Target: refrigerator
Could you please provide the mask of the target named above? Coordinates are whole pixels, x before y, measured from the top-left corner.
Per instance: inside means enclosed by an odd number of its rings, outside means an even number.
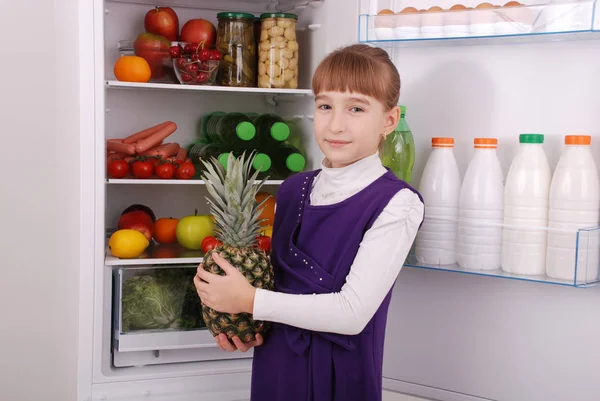
[[[186,146],[196,139],[199,119],[210,112],[275,113],[291,124],[293,134],[302,142],[308,170],[318,169],[323,156],[312,138],[314,99],[310,88],[312,74],[322,58],[337,47],[360,42],[387,50],[401,76],[400,104],[405,105],[416,148],[412,183],[417,188],[433,136],[455,137],[455,153],[462,176],[473,153],[473,137],[498,137],[498,153],[505,175],[517,150],[519,133],[544,133],[544,147],[553,170],[563,149],[564,134],[591,134],[593,154],[598,155],[600,87],[600,30],[596,1],[561,2],[527,1],[511,9],[493,1],[494,8],[477,7],[480,1],[464,0],[464,8],[450,10],[456,1],[402,0],[165,0],[159,5],[172,7],[178,15],[180,29],[189,19],[205,18],[217,26],[217,13],[225,11],[253,13],[280,12],[297,14],[298,89],[189,85],[157,80],[135,83],[116,80],[113,68],[118,58],[131,52],[131,42],[144,31],[144,15],[158,4],[142,0],[95,0],[80,3],[79,13],[81,125],[88,128],[81,132],[81,241],[78,392],[80,400],[233,401],[249,399],[252,353],[228,353],[218,350],[209,332],[197,321],[187,328],[175,325],[164,329],[136,330],[125,327],[123,302],[128,280],[138,275],[156,277],[177,271],[192,275],[202,256],[199,252],[169,258],[149,251],[137,259],[120,259],[112,256],[106,245],[123,211],[132,204],[145,204],[159,217],[181,217],[208,212],[206,187],[201,180],[109,178],[107,174],[106,143],[168,120],[176,122],[178,129],[169,139]],[[596,317],[600,299],[595,280],[564,280],[465,270],[455,266],[421,265],[409,257],[397,279],[388,316],[383,380],[385,390],[434,400],[583,401],[598,399],[600,321]],[[268,180],[263,189],[275,195],[282,180]],[[581,238],[598,239],[595,227],[582,227]],[[580,242],[578,255],[597,250]],[[443,21],[458,20],[448,31]],[[585,265],[578,269],[597,270],[598,265]],[[418,13],[398,13],[412,6]],[[386,8],[395,15],[377,15]],[[471,27],[483,23],[483,31]]]

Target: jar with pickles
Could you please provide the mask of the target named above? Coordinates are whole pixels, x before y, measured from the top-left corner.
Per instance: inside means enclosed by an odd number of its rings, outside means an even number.
[[[254,22],[255,16],[249,13],[233,12],[223,12],[217,14],[218,24],[216,47],[223,56],[219,66],[219,72],[217,78],[217,84],[222,86],[245,87],[255,87],[257,76],[257,52],[254,31]]]
[[[281,88],[298,89],[298,52],[299,48],[296,36],[296,27],[297,15],[286,13],[266,13],[261,15],[261,31],[259,45],[258,76],[258,87],[265,88]]]

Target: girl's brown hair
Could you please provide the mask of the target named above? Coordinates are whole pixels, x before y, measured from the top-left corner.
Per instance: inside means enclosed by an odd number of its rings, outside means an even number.
[[[362,94],[380,100],[389,111],[398,104],[401,83],[399,73],[386,52],[379,48],[361,44],[354,44],[336,50],[325,57],[318,66],[312,80],[312,87],[315,95],[325,91],[347,92],[346,91]]]

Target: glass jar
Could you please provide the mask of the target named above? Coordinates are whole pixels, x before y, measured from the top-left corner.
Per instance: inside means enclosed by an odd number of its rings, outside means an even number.
[[[298,43],[296,37],[296,27],[297,15],[286,13],[266,13],[261,15],[261,34],[259,44],[258,81],[258,87],[265,88],[283,88],[296,89],[298,85]]]
[[[217,84],[223,86],[246,87],[255,87],[257,76],[257,52],[254,34],[254,15],[248,13],[232,12],[223,12],[217,14],[218,22],[218,27],[216,47],[222,54],[222,60],[219,66],[219,73],[217,79]]]

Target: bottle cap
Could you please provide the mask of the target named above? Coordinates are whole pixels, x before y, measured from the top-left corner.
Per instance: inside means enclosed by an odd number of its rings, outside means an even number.
[[[230,155],[229,153],[221,153],[217,158],[217,159],[222,166],[223,166],[225,170],[227,169],[228,159]]]
[[[432,147],[447,148],[453,148],[454,146],[454,138],[448,137],[436,137],[432,138]]]
[[[282,122],[277,122],[272,125],[271,130],[271,135],[275,140],[279,141],[283,141],[287,140],[290,134],[290,129],[288,125]]]
[[[289,155],[286,160],[286,165],[289,170],[294,172],[298,172],[302,171],[305,167],[306,163],[306,161],[303,155],[299,153],[294,153],[290,155]]]
[[[252,140],[256,134],[256,130],[255,126],[251,123],[246,121],[239,123],[236,128],[236,132],[239,139],[246,141]]]
[[[401,116],[404,116],[406,113],[406,106],[402,105],[399,105],[401,110]]]
[[[271,167],[271,159],[267,154],[263,153],[257,153],[254,158],[253,162],[253,166],[255,170],[260,170],[258,171],[264,172],[268,171]]]
[[[591,136],[587,135],[566,135],[565,138],[565,144],[570,145],[590,145],[591,143]]]
[[[544,135],[542,134],[521,134],[519,138],[520,143],[538,144],[542,144],[544,141]]]
[[[497,144],[498,142],[496,138],[475,138],[474,141],[474,146],[477,150],[477,148],[482,148],[493,149],[497,148]]]

